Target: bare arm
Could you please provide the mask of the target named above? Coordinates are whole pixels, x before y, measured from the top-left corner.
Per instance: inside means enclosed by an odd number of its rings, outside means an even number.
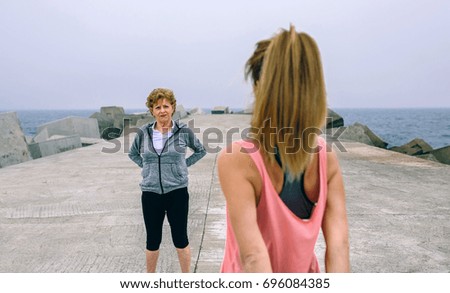
[[[218,170],[220,183],[227,202],[227,208],[231,223],[239,248],[243,270],[246,272],[272,272],[269,256],[257,223],[257,216],[256,212],[257,206],[254,178],[259,175],[257,170],[248,154],[241,152],[241,146],[234,144],[227,150],[222,151],[218,158]]]
[[[328,192],[326,208],[323,220],[322,227],[326,244],[325,264],[326,272],[350,272],[349,253],[348,226],[345,201],[345,194],[343,180],[336,154],[332,151],[327,153]]]

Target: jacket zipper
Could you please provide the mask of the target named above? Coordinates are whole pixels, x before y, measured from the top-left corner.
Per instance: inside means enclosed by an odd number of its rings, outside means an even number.
[[[161,156],[155,149],[153,143],[152,137],[150,134],[151,145],[155,153],[157,154],[158,158],[158,159],[159,179],[161,191],[161,194],[164,194],[164,191],[162,183],[161,163]],[[161,151],[161,155],[162,154],[168,143],[169,139],[173,137],[179,132],[180,128],[176,123],[177,128],[176,132],[173,135],[167,139]]]
[[[159,179],[160,183],[161,193],[164,194],[164,191],[162,183],[161,167],[161,157],[162,156],[158,155],[158,159],[159,173]]]

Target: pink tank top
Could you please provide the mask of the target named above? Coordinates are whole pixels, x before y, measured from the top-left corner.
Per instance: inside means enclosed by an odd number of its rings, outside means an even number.
[[[319,157],[320,189],[318,201],[312,212],[310,219],[304,220],[297,217],[284,203],[275,189],[267,172],[260,152],[248,152],[257,167],[262,179],[262,188],[260,200],[257,209],[257,222],[268,251],[271,263],[272,269],[274,273],[288,272],[297,272],[301,273],[312,272],[320,272],[320,268],[315,254],[314,249],[321,227],[326,201],[327,191],[327,174],[326,165],[327,161],[326,146],[326,142],[319,136],[318,143],[320,147]],[[221,272],[242,272],[242,267],[240,261],[239,250],[231,224],[227,212],[227,231],[224,256],[221,268]],[[254,148],[254,143],[247,141],[238,141],[237,143],[245,148]]]

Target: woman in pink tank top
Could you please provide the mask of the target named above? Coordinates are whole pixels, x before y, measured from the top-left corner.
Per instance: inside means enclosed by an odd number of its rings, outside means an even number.
[[[221,152],[218,159],[218,167],[220,183],[227,202],[227,236],[221,272],[320,272],[314,249],[321,228],[326,242],[325,265],[326,272],[349,272],[349,260],[348,228],[343,181],[336,155],[320,136],[327,112],[325,88],[319,51],[315,41],[305,33],[297,33],[292,25],[289,31],[283,30],[270,39],[257,43],[256,50],[246,64],[246,75],[253,79],[255,100],[250,133],[247,139],[233,143]],[[295,212],[297,203],[311,203],[308,216],[304,219]],[[289,200],[282,200],[281,194],[288,194]]]

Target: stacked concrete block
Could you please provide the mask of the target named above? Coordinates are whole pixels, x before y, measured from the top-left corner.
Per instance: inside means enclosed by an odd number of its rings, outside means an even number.
[[[204,112],[201,108],[197,107],[198,108],[194,108],[189,111],[189,115],[200,115],[204,114]]]
[[[155,121],[155,118],[152,116],[150,115],[146,117],[138,120],[135,126],[139,128],[140,127],[144,125]]]
[[[55,154],[82,147],[82,143],[79,134],[68,136],[54,136],[47,140],[34,143],[30,144],[29,148],[32,155],[33,159],[35,159]]]
[[[9,112],[5,113],[0,113],[0,168],[24,162],[32,159],[28,149],[27,143],[21,127],[17,116],[15,112]]]
[[[125,112],[123,107],[113,106],[106,106],[100,108],[100,113],[106,116],[107,117],[111,118],[114,120],[118,118],[121,118],[124,114],[125,116]]]
[[[106,129],[110,127],[114,127],[114,119],[110,117],[108,117],[104,115],[99,112],[96,112],[89,117],[95,119],[96,119],[98,123],[98,125],[100,136],[102,136],[102,132]]]
[[[32,142],[37,143],[45,141],[49,139],[49,136],[47,128],[44,128],[40,131],[33,137]]]
[[[354,141],[360,142],[365,144],[382,148],[386,148],[388,144],[385,142],[368,128],[367,126],[356,122],[356,123],[347,127],[342,127],[338,128],[339,138]],[[344,130],[341,132],[342,128]]]
[[[326,129],[335,128],[339,127],[344,126],[344,122],[343,117],[342,117],[338,114],[332,110],[328,108],[327,110],[326,125]]]
[[[33,159],[39,158],[59,153],[77,148],[81,148],[83,145],[88,145],[92,144],[91,141],[96,141],[100,140],[100,137],[97,119],[71,116],[62,119],[49,122],[39,126],[37,129],[37,133],[33,139],[33,142],[28,145]],[[87,140],[89,141],[88,143],[84,142]]]
[[[38,127],[37,131],[38,136],[45,128],[48,136],[59,135],[70,136],[78,134],[80,137],[93,138],[100,138],[100,136],[97,119],[91,118],[87,118],[71,116],[65,118],[47,123],[42,125]]]
[[[450,165],[450,146],[446,146],[441,148],[433,150],[430,152],[439,162]]]
[[[124,127],[126,122],[127,127],[128,126],[135,126],[139,125],[143,121],[154,121],[154,119],[150,112],[143,112],[145,113],[131,114],[126,114],[124,117]]]
[[[373,146],[372,142],[365,132],[364,128],[357,125],[349,125],[351,126],[343,127],[339,127],[337,133],[341,134],[340,135],[339,138],[342,139],[348,140],[355,141],[369,145]],[[343,129],[343,132],[340,131]]]
[[[123,107],[113,106],[105,106],[100,108],[100,112],[97,112],[91,115],[90,118],[95,118],[98,122],[99,134],[102,139],[108,139],[108,134],[112,128],[116,129],[122,130],[124,126],[124,120],[126,115]]]
[[[176,107],[176,111],[173,116],[173,119],[176,120],[182,119],[188,116],[188,114],[183,105],[179,104]]]
[[[123,129],[123,121],[125,114],[125,112],[123,107],[111,106],[107,106],[105,107],[101,107],[100,112],[101,116],[113,120],[113,124],[112,126],[116,128]]]
[[[230,107],[221,106],[217,106],[213,108],[211,112],[213,114],[228,114],[230,113],[229,108]]]
[[[423,140],[423,139],[416,138],[414,139],[408,143],[401,146],[395,146],[391,148],[390,149],[390,150],[402,153],[409,155],[421,155],[426,154],[432,151],[433,149],[430,145]]]
[[[133,126],[137,125],[138,121],[142,119],[144,119],[152,115],[149,113],[143,113],[141,114],[126,114],[124,117],[124,125],[125,127],[125,123],[129,126]]]

